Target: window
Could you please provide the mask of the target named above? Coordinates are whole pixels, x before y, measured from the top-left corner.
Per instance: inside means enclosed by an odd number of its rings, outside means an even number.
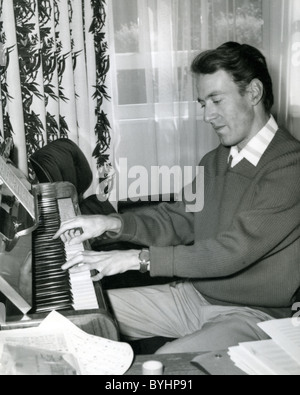
[[[195,166],[204,155],[218,146],[219,141],[212,128],[203,121],[203,112],[195,102],[197,95],[189,69],[192,59],[201,51],[214,48],[228,41],[236,41],[253,45],[262,51],[267,59],[274,86],[275,104],[273,113],[281,126],[286,127],[299,137],[299,91],[297,83],[299,79],[299,29],[300,11],[299,0],[112,0],[108,2],[109,32],[109,46],[111,58],[112,97],[111,116],[115,138],[114,155],[117,169],[119,158],[128,158],[128,166],[143,165],[150,170],[152,166],[166,165]]]
[[[251,44],[263,50],[268,49],[268,34],[266,29],[269,1],[264,0],[182,0],[178,1],[168,0],[112,0],[111,13],[113,41],[117,75],[116,79],[120,119],[127,119],[148,116],[147,105],[163,103],[167,101],[164,91],[167,79],[171,78],[173,87],[177,92],[174,101],[186,102],[194,100],[192,87],[188,85],[189,61],[193,55],[201,50],[215,47],[226,41],[237,41]],[[161,54],[167,50],[172,58],[173,64],[176,69],[173,76],[164,74],[164,58]],[[136,115],[133,107],[139,107]]]

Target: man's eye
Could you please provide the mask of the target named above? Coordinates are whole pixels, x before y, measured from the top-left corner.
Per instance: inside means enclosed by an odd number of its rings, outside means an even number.
[[[214,102],[212,103],[216,104],[220,104],[222,100],[220,99],[216,99],[212,101]]]

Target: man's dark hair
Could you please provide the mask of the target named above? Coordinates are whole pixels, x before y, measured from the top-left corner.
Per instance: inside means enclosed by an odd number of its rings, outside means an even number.
[[[253,79],[259,79],[264,87],[263,103],[266,110],[269,114],[274,103],[273,86],[271,77],[269,73],[266,60],[262,53],[257,49],[249,45],[236,43],[237,42],[228,42],[213,50],[208,50],[198,55],[194,60],[191,67],[191,71],[196,74],[212,74],[220,70],[223,70],[231,74],[235,83],[239,86],[241,94],[245,93],[247,87]]]

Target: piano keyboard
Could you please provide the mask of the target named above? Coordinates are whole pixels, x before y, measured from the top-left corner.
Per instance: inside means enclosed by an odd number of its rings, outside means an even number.
[[[43,192],[43,195],[38,197],[38,201],[40,217],[39,225],[34,234],[33,241],[33,309],[35,313],[39,313],[48,312],[54,310],[90,310],[99,308],[97,298],[92,280],[89,271],[81,273],[73,274],[62,270],[61,266],[77,253],[84,250],[83,244],[75,246],[64,245],[61,240],[53,240],[54,235],[60,227],[61,222],[74,218],[76,215],[71,198],[63,199],[57,199],[54,189],[50,184]]]

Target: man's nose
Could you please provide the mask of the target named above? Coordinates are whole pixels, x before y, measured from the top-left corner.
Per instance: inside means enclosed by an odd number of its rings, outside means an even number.
[[[217,118],[218,114],[216,112],[214,107],[212,106],[207,105],[204,110],[204,120],[206,123],[210,123],[214,121]]]

